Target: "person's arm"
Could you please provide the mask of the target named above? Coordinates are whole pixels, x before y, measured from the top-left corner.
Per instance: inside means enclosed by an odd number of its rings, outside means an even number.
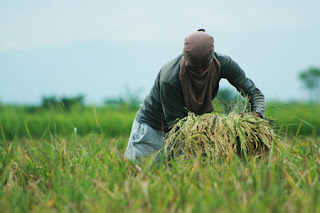
[[[221,77],[225,78],[240,92],[242,92],[249,97],[249,99],[251,106],[251,111],[259,113],[264,119],[265,105],[265,101],[264,96],[262,93],[249,78],[247,78],[244,72],[238,64],[229,57],[227,56],[223,56],[220,61],[221,65]]]
[[[160,97],[162,105],[164,116],[168,126],[169,127],[177,121],[177,119],[180,119],[186,116],[187,116],[187,111],[185,107],[184,100],[184,98],[181,92],[177,88],[172,85],[168,83],[160,82]]]

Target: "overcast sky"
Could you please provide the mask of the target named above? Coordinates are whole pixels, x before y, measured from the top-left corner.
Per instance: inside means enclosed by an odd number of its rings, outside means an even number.
[[[0,103],[40,103],[41,97],[50,95],[65,96],[85,95],[87,103],[100,104],[105,98],[116,97],[124,93],[127,88],[143,97],[148,93],[161,66],[182,52],[184,38],[197,29],[203,28],[214,37],[216,51],[230,56],[243,68],[247,75],[265,95],[267,100],[306,100],[306,93],[298,79],[298,73],[312,66],[320,67],[320,12],[320,1],[312,0],[270,1],[209,1],[199,0],[195,1],[143,0],[119,0],[115,1],[105,0],[92,0],[88,1],[76,0],[61,1],[57,0],[0,0]],[[222,81],[221,87],[228,87],[228,81]]]

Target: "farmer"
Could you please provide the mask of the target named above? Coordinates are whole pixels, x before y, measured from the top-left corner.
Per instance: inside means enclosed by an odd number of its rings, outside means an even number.
[[[201,28],[199,31],[191,33],[184,41],[184,46],[183,53],[163,66],[158,74],[154,84],[149,94],[144,100],[134,120],[128,144],[125,155],[130,160],[135,161],[137,157],[147,156],[160,150],[163,145],[165,135],[169,131],[169,127],[178,120],[188,115],[188,110],[199,115],[212,112],[214,108],[212,101],[215,97],[218,91],[220,78],[225,78],[239,91],[241,91],[250,98],[251,107],[252,112],[262,118],[264,117],[265,105],[264,96],[251,80],[247,78],[244,72],[237,63],[228,56],[214,52],[214,41],[212,37]]]

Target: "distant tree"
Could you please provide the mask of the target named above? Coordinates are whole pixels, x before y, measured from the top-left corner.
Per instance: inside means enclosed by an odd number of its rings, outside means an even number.
[[[77,106],[81,106],[81,108],[84,104],[84,96],[82,95],[78,95],[80,96],[70,97],[65,97],[65,96],[60,99],[58,96],[54,96],[44,97],[42,99],[42,107],[48,109],[63,109],[70,110],[72,107]]]
[[[67,110],[71,109],[71,107],[76,106],[83,106],[84,104],[84,96],[82,95],[78,95],[80,96],[72,97],[62,97],[61,100],[64,106]]]
[[[104,104],[109,106],[118,107],[124,104],[120,98],[107,98],[106,100],[105,98]]]
[[[42,105],[41,105],[43,108],[50,109],[57,107],[58,103],[59,103],[57,97],[55,96],[44,96],[46,97],[42,97]]]
[[[124,107],[130,110],[137,110],[142,101],[140,97],[141,93],[141,89],[133,90],[132,91],[129,87],[125,87],[125,92],[119,95],[119,97],[115,98],[109,98],[104,101],[105,104],[109,106],[120,107]]]
[[[140,107],[139,106],[142,101],[140,97],[142,89],[140,88],[133,90],[128,87],[126,87],[125,90],[125,92],[120,95],[120,99],[122,103],[126,103],[124,104],[130,109],[135,110]]]
[[[320,68],[312,67],[307,70],[302,72],[299,74],[299,78],[302,82],[303,83],[305,88],[310,91],[311,100],[316,101],[316,102],[320,101]]]

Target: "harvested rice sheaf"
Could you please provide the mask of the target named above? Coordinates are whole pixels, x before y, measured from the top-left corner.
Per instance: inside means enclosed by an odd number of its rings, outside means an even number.
[[[217,159],[222,158],[232,158],[236,154],[240,156],[249,155],[261,155],[265,154],[270,150],[274,136],[274,132],[268,121],[251,114],[242,114],[232,113],[227,115],[225,114],[211,114],[197,115],[189,111],[188,116],[178,121],[171,129],[167,135],[166,142],[164,149],[167,153],[168,158],[184,156],[182,157],[186,159],[201,158]]]

